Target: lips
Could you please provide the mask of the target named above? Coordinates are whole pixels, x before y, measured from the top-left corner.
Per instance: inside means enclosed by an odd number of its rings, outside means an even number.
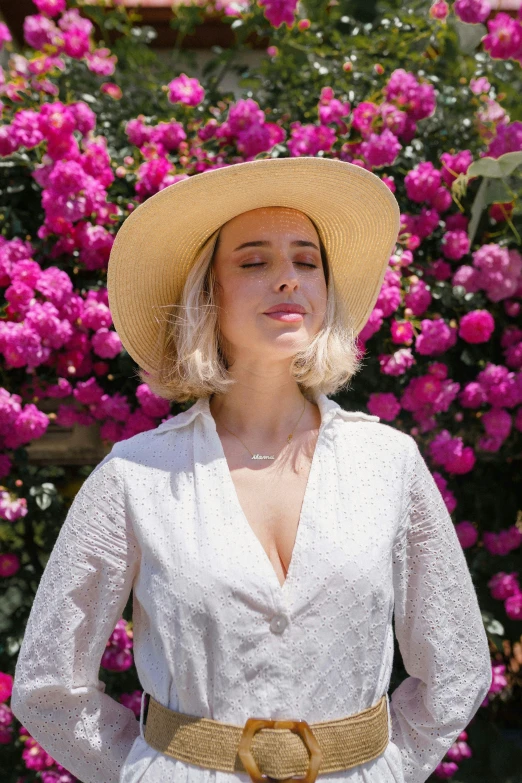
[[[268,314],[269,313],[283,312],[286,313],[297,313],[302,314],[306,313],[306,309],[301,305],[294,303],[281,303],[271,307],[264,312]]]

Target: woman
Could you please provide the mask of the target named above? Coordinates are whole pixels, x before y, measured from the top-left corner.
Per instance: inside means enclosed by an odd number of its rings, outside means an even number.
[[[348,413],[326,396],[347,385],[361,364],[354,341],[374,307],[399,227],[398,202],[377,176],[357,166],[331,159],[305,158],[259,160],[216,169],[174,184],[138,207],[118,233],[109,264],[109,302],[117,331],[150,387],[168,400],[197,400],[191,408],[154,428],[117,443],[83,484],[70,509],[40,583],[17,663],[11,706],[16,716],[54,758],[85,783],[241,783],[282,778],[360,783],[420,783],[426,780],[484,700],[492,680],[488,644],[469,571],[444,501],[412,437],[362,412]],[[134,661],[144,690],[140,722],[131,710],[106,695],[97,670],[106,643],[133,590]],[[408,676],[388,697],[395,630]]]

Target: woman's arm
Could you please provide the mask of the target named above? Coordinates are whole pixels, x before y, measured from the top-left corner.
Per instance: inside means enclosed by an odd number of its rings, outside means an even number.
[[[115,446],[86,479],[73,501],[42,576],[30,614],[16,666],[10,707],[17,718],[50,755],[84,783],[117,783],[121,768],[139,731],[139,724],[133,711],[104,693],[105,684],[98,679],[100,662],[108,640],[128,600],[139,559],[139,550],[125,510],[125,489],[122,473],[124,462],[114,456]]]
[[[489,690],[492,675],[488,643],[472,579],[452,521],[440,492],[414,440],[410,438],[410,454],[401,525],[394,547],[395,631],[408,677],[391,694],[392,741],[400,748],[406,783],[424,783],[459,735],[472,719]]]

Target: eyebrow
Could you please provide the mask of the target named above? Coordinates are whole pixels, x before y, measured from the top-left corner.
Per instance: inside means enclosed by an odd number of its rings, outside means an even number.
[[[244,243],[235,248],[234,252],[235,252],[246,247],[260,247],[271,246],[272,242],[258,240]],[[295,240],[289,244],[300,247],[312,247],[319,251],[319,247],[314,243],[310,241],[302,240]]]

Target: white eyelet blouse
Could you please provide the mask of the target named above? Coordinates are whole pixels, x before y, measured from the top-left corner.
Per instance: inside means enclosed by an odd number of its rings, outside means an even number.
[[[320,394],[321,423],[286,581],[281,587],[270,560],[243,514],[207,399],[152,429],[117,443],[83,483],[70,508],[40,582],[17,661],[11,705],[14,714],[50,755],[84,783],[250,783],[250,776],[210,770],[170,758],[145,743],[143,719],[105,693],[98,671],[105,646],[133,590],[134,662],[143,690],[171,709],[243,726],[248,717],[303,719],[310,723],[344,717],[374,705],[388,689],[393,659],[393,621],[408,677],[387,698],[391,740],[381,757],[355,768],[318,777],[318,783],[423,783],[482,704],[492,680],[488,645],[474,586],[449,513],[413,437],[365,413],[344,411],[337,403]]]

